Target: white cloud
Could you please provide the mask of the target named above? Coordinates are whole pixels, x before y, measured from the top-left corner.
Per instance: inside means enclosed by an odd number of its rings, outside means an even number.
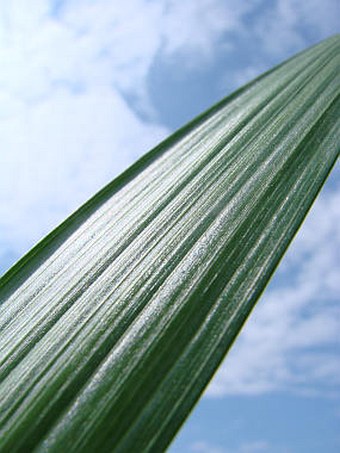
[[[110,181],[113,175],[123,170],[137,158],[142,152],[147,150],[165,135],[166,130],[158,126],[143,124],[131,111],[117,92],[106,89],[91,91],[74,95],[66,89],[60,88],[47,98],[33,106],[24,108],[14,116],[0,122],[0,135],[4,150],[0,156],[0,165],[3,170],[0,181],[0,211],[2,240],[9,244],[15,245],[17,252],[23,252],[28,242],[37,240],[105,184]]]
[[[338,305],[340,290],[340,268],[338,254],[340,247],[340,190],[328,191],[321,195],[284,259],[279,269],[263,298],[255,309],[226,360],[207,390],[207,396],[221,396],[229,394],[259,394],[274,391],[287,391],[308,395],[339,396],[340,382],[340,309]]]
[[[335,0],[326,0],[322,2],[318,0],[307,1],[295,0],[277,0],[267,9],[258,18],[254,24],[254,31],[259,40],[261,47],[270,55],[282,58],[285,58],[291,54],[303,49],[308,43],[308,39],[312,39],[316,41],[323,39],[332,34],[338,32],[339,3]]]
[[[248,62],[225,75],[222,79],[223,84],[227,80],[232,86],[236,88],[268,69],[307,47],[324,39],[331,35],[339,32],[340,3],[336,0],[325,0],[321,2],[317,0],[306,1],[300,0],[277,0],[269,2],[252,3],[252,8],[245,12],[248,16],[247,26],[240,27],[236,35],[239,48],[248,49]]]
[[[248,7],[246,1],[242,7],[234,1],[228,3],[217,0],[197,0],[193,2],[190,0],[170,0],[167,3],[168,8],[166,9],[164,35],[165,41],[165,51],[170,54],[183,52],[189,56],[190,62],[196,54],[200,58],[195,62],[201,64],[204,57],[210,57],[214,52],[216,46],[226,32],[239,30],[242,25],[241,19],[244,12]]]
[[[3,68],[0,78],[0,88],[18,96],[22,99],[36,99],[49,94],[56,84],[62,83],[83,89],[113,86],[117,89],[132,92],[145,97],[145,79],[161,41],[161,32],[160,25],[162,14],[162,8],[154,2],[147,2],[143,0],[128,0],[122,4],[100,0],[95,3],[87,1],[79,2],[67,2],[58,19],[48,15],[49,1],[40,1],[40,8],[30,8],[30,3],[15,1],[6,4],[6,15],[3,11],[2,29],[5,44],[0,49],[0,60]]]
[[[50,15],[50,2],[42,0],[34,3],[34,8],[26,1],[3,2],[0,7],[0,61],[2,69],[0,73],[0,138],[2,150],[0,156],[0,236],[3,249],[19,255],[24,252],[103,185],[166,135],[169,131],[159,124],[142,122],[124,100],[119,91],[131,87],[142,94],[145,78],[160,41],[157,23],[159,8],[152,3],[135,0],[124,2],[125,8],[113,2],[69,2],[59,19]],[[146,15],[138,15],[142,8],[146,8]],[[130,9],[135,10],[135,16],[130,16]]]
[[[161,46],[169,54],[185,52],[189,54],[191,61],[197,58],[199,62],[203,55],[213,52],[214,44],[225,30],[236,26],[236,16],[218,0],[185,1],[181,2],[172,1],[152,2],[144,0],[127,0],[122,3],[105,0],[98,0],[94,2],[87,0],[65,2],[57,18],[49,14],[51,2],[40,0],[32,9],[29,3],[19,0],[14,0],[0,6],[0,30],[3,44],[0,48],[0,59],[2,66],[0,77],[0,87],[25,99],[44,95],[56,83],[65,82],[82,87],[114,86],[120,90],[137,93],[143,92],[150,67]]]
[[[168,129],[157,123],[157,116],[150,101],[147,88],[147,80],[151,65],[159,52],[164,51],[168,56],[187,52],[192,61],[201,61],[201,57],[214,50],[214,44],[225,28],[233,26],[233,16],[219,0],[205,0],[194,2],[131,0],[116,3],[109,0],[72,0],[60,3],[57,13],[53,1],[43,0],[35,1],[33,6],[24,0],[14,0],[0,4],[0,140],[1,144],[0,167],[0,240],[3,249],[0,255],[21,254],[110,179],[168,134]],[[135,97],[139,109],[148,115],[149,121],[142,121],[124,99],[127,94]],[[205,7],[209,9],[202,22],[199,17]],[[177,24],[182,24],[179,31]]]
[[[306,43],[301,33],[301,29],[296,26],[299,19],[294,8],[289,0],[279,0],[261,16],[254,27],[255,34],[260,38],[261,46],[269,55],[284,57],[288,54],[298,50],[304,47]]]
[[[325,37],[339,32],[339,22],[340,6],[338,0],[328,0],[320,2],[319,0],[310,0],[306,1],[296,0],[282,0],[278,3],[282,4],[282,8],[286,8],[290,10],[291,14],[295,16],[295,24],[297,28],[301,24],[306,27],[311,28],[316,35],[324,36]]]

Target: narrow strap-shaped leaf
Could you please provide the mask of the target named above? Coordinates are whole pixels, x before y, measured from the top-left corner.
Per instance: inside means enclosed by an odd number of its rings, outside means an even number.
[[[162,143],[101,191],[19,261],[0,281],[0,451],[144,451],[161,451],[167,446],[199,397],[241,328],[306,214],[337,158],[339,151],[339,60],[340,38],[333,37],[293,58],[234,93]]]

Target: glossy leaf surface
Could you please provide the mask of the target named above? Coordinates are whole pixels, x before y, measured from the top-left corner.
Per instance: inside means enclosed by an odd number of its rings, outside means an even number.
[[[204,389],[238,333],[311,205],[337,158],[339,151],[339,37],[334,37],[295,57],[242,88],[163,142],[100,192],[40,243],[0,279],[0,451],[122,451],[160,451],[166,448]]]

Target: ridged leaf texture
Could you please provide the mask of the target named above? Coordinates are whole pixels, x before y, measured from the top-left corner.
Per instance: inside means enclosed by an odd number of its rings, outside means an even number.
[[[340,39],[336,36],[292,58],[231,95],[159,145],[101,191],[36,246],[0,279],[0,402],[0,452],[44,451],[53,452],[158,452],[165,449],[196,402],[231,345],[301,223],[337,158],[339,151],[339,57]]]

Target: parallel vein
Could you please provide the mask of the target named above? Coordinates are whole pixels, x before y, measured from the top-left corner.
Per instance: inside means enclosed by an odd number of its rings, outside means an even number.
[[[19,451],[33,449],[37,451],[132,451],[137,444],[139,451],[160,451],[166,447],[197,400],[229,348],[311,205],[338,156],[339,150],[339,37],[333,37],[293,58],[249,84],[176,133],[103,190],[37,246],[0,280],[0,451]]]

